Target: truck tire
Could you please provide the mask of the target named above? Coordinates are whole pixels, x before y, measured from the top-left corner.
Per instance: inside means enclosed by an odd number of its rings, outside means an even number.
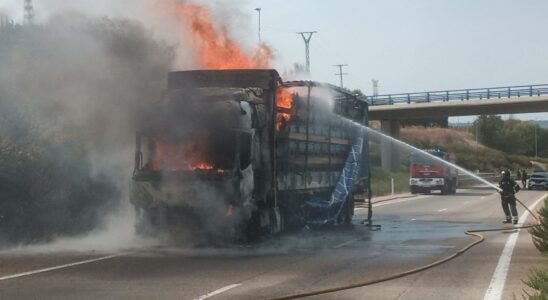
[[[141,208],[136,210],[136,220],[134,228],[135,228],[135,232],[139,235],[147,237],[154,236],[158,233],[158,226],[156,218],[156,210],[152,209]]]
[[[417,187],[411,186],[410,189],[410,193],[413,194],[413,195],[418,193],[418,192],[416,188]]]
[[[453,182],[452,180],[452,192],[450,193],[455,194],[457,193],[457,183],[455,179]]]
[[[343,207],[344,212],[344,216],[342,224],[347,226],[352,224],[352,220],[354,212],[354,202],[352,199],[348,199],[345,203],[345,207]]]
[[[232,238],[235,242],[242,243],[253,242],[257,241],[261,237],[262,233],[260,229],[260,215],[259,208],[252,213],[251,218],[242,220],[235,224],[234,225],[234,233]]]
[[[280,233],[284,231],[284,217],[281,213],[279,208],[275,207],[270,209],[271,219],[270,230],[270,234],[273,235]]]
[[[445,182],[444,186],[441,189],[441,193],[442,195],[446,195],[450,194],[450,184],[446,182]]]

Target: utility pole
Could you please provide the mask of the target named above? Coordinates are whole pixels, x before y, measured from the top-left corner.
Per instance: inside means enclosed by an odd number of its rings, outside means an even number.
[[[373,79],[372,80],[372,95],[375,99],[378,95],[378,84],[379,80]]]
[[[24,3],[24,23],[28,25],[32,25],[34,22],[34,12],[32,0],[25,0]]]
[[[339,68],[339,73],[336,73],[334,74],[340,76],[340,87],[343,88],[343,75],[348,75],[348,73],[343,73],[342,70],[343,67],[348,66],[347,64],[336,64],[338,65],[334,65],[334,66]]]
[[[306,65],[306,71],[309,76],[310,72],[310,62],[309,49],[309,45],[311,38],[314,33],[318,33],[315,31],[310,31],[308,32],[297,32],[297,34],[300,34],[303,39],[304,43],[305,41],[305,45]]]
[[[258,13],[258,38],[260,44],[261,42],[261,8],[255,8],[255,9]]]

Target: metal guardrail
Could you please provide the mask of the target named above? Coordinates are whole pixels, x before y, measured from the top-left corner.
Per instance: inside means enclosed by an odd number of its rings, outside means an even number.
[[[404,103],[423,103],[436,102],[459,101],[483,99],[494,99],[513,98],[539,96],[548,94],[548,84],[540,84],[536,85],[527,85],[503,87],[482,88],[458,90],[436,91],[412,93],[407,93],[391,94],[371,96],[365,96],[366,100],[372,105],[386,105]]]

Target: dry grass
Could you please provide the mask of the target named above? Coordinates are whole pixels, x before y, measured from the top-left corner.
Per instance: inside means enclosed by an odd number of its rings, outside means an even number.
[[[458,143],[469,147],[473,149],[484,148],[486,147],[476,142],[474,136],[469,131],[460,129],[440,128],[428,128],[417,126],[413,126],[411,127],[406,127],[401,129],[400,135],[403,141],[411,141],[414,143],[418,143],[425,146],[440,146],[446,148],[451,147],[453,144]]]
[[[476,143],[474,136],[469,131],[461,129],[441,128],[427,128],[415,126],[402,128],[400,132],[400,137],[404,141],[419,148],[430,148],[438,146],[443,147],[446,151],[455,155],[457,163],[467,169],[485,171],[489,172],[504,169],[509,169],[513,170],[522,169],[529,169],[532,167],[530,163],[531,159],[525,156],[517,155],[510,155],[498,150],[490,148]]]

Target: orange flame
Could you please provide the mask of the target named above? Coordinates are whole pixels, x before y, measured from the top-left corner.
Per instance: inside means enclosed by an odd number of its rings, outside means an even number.
[[[202,170],[211,170],[215,169],[214,165],[204,161],[204,160],[197,151],[196,153],[187,143],[168,142],[158,138],[153,138],[154,148],[151,159],[151,169],[154,171],[176,171],[185,170],[189,171]],[[206,141],[200,140],[201,147],[205,147]],[[221,174],[225,171],[221,169],[217,169],[217,172]]]
[[[206,7],[185,2],[174,3],[174,10],[179,20],[184,22],[188,32],[191,36],[191,40],[195,42],[196,49],[199,59],[200,67],[206,69],[243,69],[268,68],[273,57],[272,52],[265,44],[261,44],[250,53],[245,53],[242,49],[239,44],[230,38],[227,27],[223,26],[220,30],[215,29],[210,10]]]
[[[287,90],[282,88],[278,88],[277,93],[277,100],[276,104],[277,108],[281,109],[283,111],[278,111],[276,115],[276,130],[279,131],[291,120],[291,115],[288,111],[292,108],[293,103],[293,99],[291,93]]]
[[[189,170],[194,171],[198,169],[201,170],[211,170],[215,167],[214,166],[208,163],[204,162],[200,162],[193,164],[191,163],[187,164],[188,171]]]
[[[277,107],[281,108],[290,109],[292,108],[293,100],[291,93],[286,89],[280,88],[277,91]]]
[[[182,1],[170,1],[171,5],[164,6],[165,11],[174,11],[178,20],[184,24],[189,38],[194,44],[197,55],[200,68],[207,69],[251,69],[270,68],[273,54],[270,48],[263,43],[251,51],[251,53],[246,53],[241,46],[230,37],[227,27],[223,26],[219,29],[215,27],[211,12],[207,7]],[[290,110],[293,104],[292,95],[286,90],[282,89],[278,89],[277,94],[277,107],[283,109],[277,112],[276,119],[276,130],[280,131],[286,123],[291,120]]]

